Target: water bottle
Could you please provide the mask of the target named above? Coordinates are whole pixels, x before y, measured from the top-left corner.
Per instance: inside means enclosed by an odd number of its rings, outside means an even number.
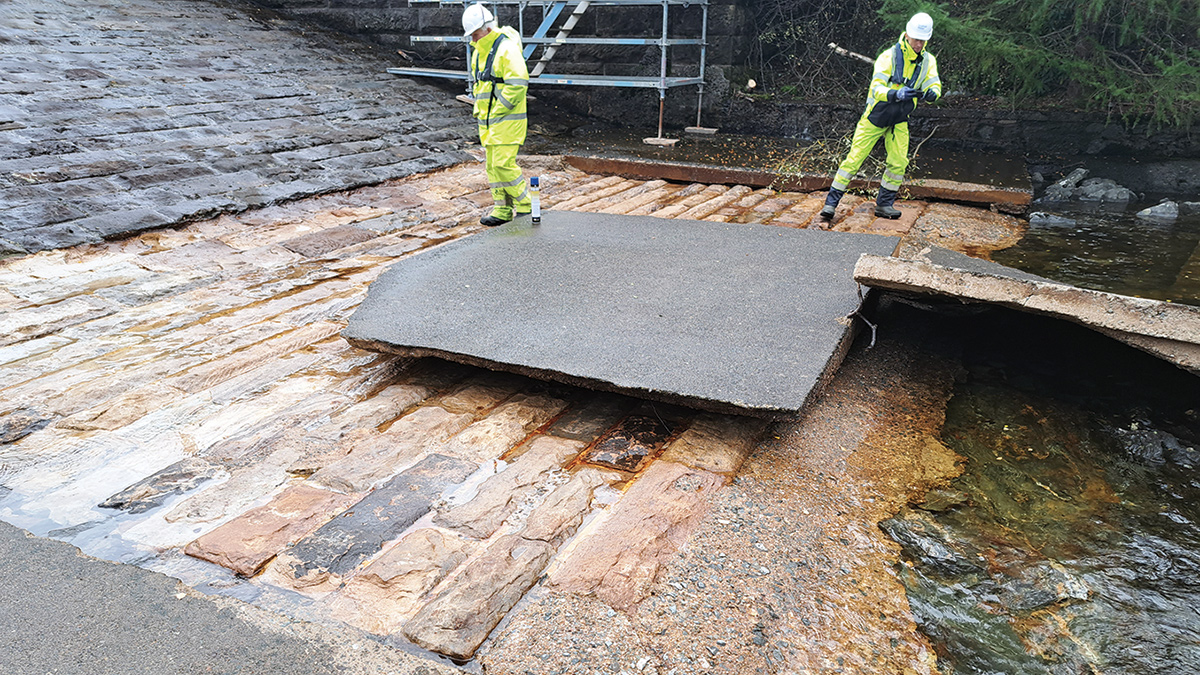
[[[540,201],[540,178],[534,175],[530,180],[531,206],[531,219],[532,223],[540,223],[541,218]]]

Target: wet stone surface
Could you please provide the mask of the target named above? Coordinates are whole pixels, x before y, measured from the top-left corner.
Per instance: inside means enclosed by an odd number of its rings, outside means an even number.
[[[625,419],[615,428],[607,432],[592,448],[585,460],[590,463],[624,471],[637,472],[646,458],[654,454],[672,433],[658,418],[643,416],[630,416]]]
[[[99,507],[125,510],[131,513],[140,513],[161,505],[168,496],[175,494],[180,494],[194,489],[200,482],[218,475],[224,470],[218,465],[199,458],[188,458],[169,466],[101,502]]]
[[[477,468],[474,464],[447,456],[434,454],[427,457],[374,490],[366,497],[287,551],[284,564],[296,579],[330,574],[342,576],[352,571],[364,560],[378,552],[384,543],[401,533],[429,510],[430,503],[448,487],[463,481]]]
[[[352,188],[455,164],[468,158],[460,150],[476,133],[467,109],[427,84],[386,74],[391,61],[380,51],[339,41],[331,35],[250,7],[203,2],[163,3],[138,0],[116,4],[51,0],[15,9],[32,22],[26,30],[6,30],[0,62],[0,117],[10,118],[0,128],[0,251],[36,251],[93,242],[225,212],[236,212],[294,198]],[[364,237],[348,229],[292,243],[306,256],[324,253]]]

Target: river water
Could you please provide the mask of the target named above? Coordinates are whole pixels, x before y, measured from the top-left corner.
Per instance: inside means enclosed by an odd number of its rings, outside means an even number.
[[[938,650],[940,666],[945,673],[1200,673],[1200,379],[1076,325],[999,310],[960,320],[964,369],[948,407],[941,441],[964,458],[964,473],[948,487],[928,494],[925,501],[880,524],[905,550],[898,571],[919,625]]]
[[[1143,203],[1123,208],[1101,209],[1078,204],[1047,205],[1031,214],[1028,232],[1016,246],[996,253],[991,257],[997,262],[1042,276],[1087,288],[1141,297],[1200,305],[1200,216],[1193,215],[1167,222],[1137,218],[1135,212],[1151,204]]]

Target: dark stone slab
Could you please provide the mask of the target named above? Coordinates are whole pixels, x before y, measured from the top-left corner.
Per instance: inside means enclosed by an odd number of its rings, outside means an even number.
[[[303,540],[287,553],[292,560],[291,569],[297,579],[315,571],[325,571],[344,576],[367,558],[379,551],[384,543],[394,538],[430,510],[431,502],[439,496],[446,487],[463,482],[477,467],[474,463],[434,453],[393,478],[343,513]]]
[[[169,496],[189,491],[205,480],[213,477],[222,471],[220,466],[199,458],[186,458],[159,471],[113,495],[98,505],[103,508],[119,509],[134,513],[140,513],[161,505]]]
[[[585,461],[624,471],[636,472],[644,460],[655,452],[671,436],[671,431],[657,418],[639,415],[630,415],[614,428],[606,433],[587,455]]]
[[[429,355],[594,388],[728,412],[776,417],[796,414],[842,360],[852,335],[850,316],[861,303],[851,270],[861,253],[891,254],[896,238],[775,227],[552,211],[536,227],[522,220],[400,260],[376,282],[342,334],[357,346],[404,354]]]
[[[47,426],[52,421],[52,417],[44,415],[35,410],[24,408],[20,408],[0,417],[0,444],[12,443]]]

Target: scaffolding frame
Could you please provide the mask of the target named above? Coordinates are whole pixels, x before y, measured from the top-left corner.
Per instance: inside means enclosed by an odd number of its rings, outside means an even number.
[[[696,129],[700,129],[706,59],[709,0],[489,0],[483,4],[490,5],[494,16],[498,7],[516,7],[518,15],[517,31],[522,37],[524,59],[528,61],[539,46],[543,47],[543,57],[531,67],[530,84],[648,88],[658,89],[659,94],[658,139],[662,139],[664,105],[667,89],[697,85]],[[552,58],[558,47],[565,45],[605,45],[622,46],[657,45],[660,50],[660,71],[658,76],[614,76],[546,73],[540,71]],[[661,34],[657,37],[576,37],[570,35],[575,19],[591,7],[662,6]],[[701,34],[699,38],[668,38],[669,12],[671,7],[686,8],[695,5],[702,8]],[[675,46],[699,46],[699,76],[693,77],[668,77],[668,51]],[[388,73],[404,76],[432,77],[467,80],[468,95],[473,85],[470,72],[445,69],[410,67],[387,68]],[[410,36],[410,42],[463,42],[470,62],[470,43],[462,36],[415,36]],[[464,8],[471,3],[467,0],[409,0],[410,6],[429,5]],[[525,33],[525,10],[531,7],[541,9],[542,20],[530,36]],[[550,31],[568,6],[573,10],[555,37],[547,37]]]

